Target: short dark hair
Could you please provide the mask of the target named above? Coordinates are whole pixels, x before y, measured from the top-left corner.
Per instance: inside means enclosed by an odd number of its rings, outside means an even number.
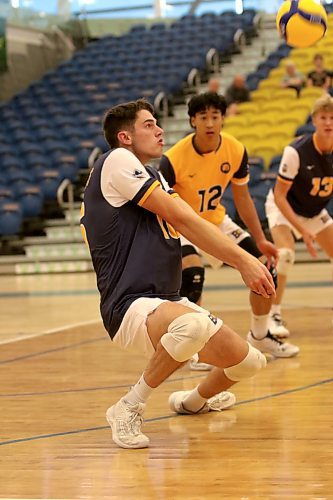
[[[130,129],[134,127],[134,123],[137,117],[137,113],[141,110],[146,110],[154,114],[154,107],[147,100],[143,99],[137,99],[139,100],[119,104],[112,107],[105,113],[103,120],[103,129],[105,138],[112,149],[119,146],[117,135],[122,129]]]
[[[222,116],[226,114],[227,104],[225,98],[221,95],[214,92],[206,92],[201,94],[195,95],[191,98],[188,104],[188,113],[189,117],[193,117],[199,112],[205,111],[210,107],[214,108],[221,111]]]

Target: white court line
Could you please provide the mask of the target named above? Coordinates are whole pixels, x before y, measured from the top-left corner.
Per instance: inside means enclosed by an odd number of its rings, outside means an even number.
[[[101,323],[101,320],[91,320],[84,322],[65,325],[61,327],[56,328],[42,332],[37,333],[33,334],[28,334],[21,336],[14,337],[9,339],[5,339],[0,341],[0,345],[17,342],[28,339],[47,335],[60,332],[67,329],[72,328],[76,328],[81,326],[85,326],[95,324]]]

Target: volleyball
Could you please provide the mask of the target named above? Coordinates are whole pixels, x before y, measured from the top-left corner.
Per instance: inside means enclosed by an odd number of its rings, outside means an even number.
[[[314,0],[285,0],[280,7],[277,14],[276,21],[277,28],[280,34],[285,40],[287,44],[294,47],[303,48],[312,46],[324,36],[327,26],[327,15],[323,6]]]

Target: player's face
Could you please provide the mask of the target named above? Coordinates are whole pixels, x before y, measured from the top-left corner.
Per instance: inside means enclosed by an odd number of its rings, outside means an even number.
[[[135,122],[133,131],[129,132],[132,141],[131,148],[134,153],[143,164],[153,158],[158,158],[162,155],[164,142],[163,139],[163,130],[157,124],[156,120],[148,110],[140,110],[137,114],[137,118]]]
[[[333,111],[318,111],[313,117],[313,123],[316,128],[316,130],[318,137],[326,141],[331,140],[333,147]]]
[[[199,112],[193,117],[191,119],[191,125],[195,128],[196,136],[200,141],[205,142],[211,142],[218,139],[222,128],[224,118],[222,115],[221,111],[213,107],[209,107],[209,108],[203,111]]]

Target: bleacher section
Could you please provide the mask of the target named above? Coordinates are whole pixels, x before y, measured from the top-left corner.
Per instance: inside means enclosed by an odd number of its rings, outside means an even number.
[[[49,72],[1,107],[0,140],[0,242],[25,237],[26,221],[40,220],[48,240],[25,239],[27,259],[15,264],[16,272],[56,272],[67,270],[87,270],[87,249],[82,246],[80,236],[72,227],[67,231],[60,222],[46,221],[48,204],[58,205],[57,194],[61,184],[66,178],[78,186],[95,155],[109,149],[101,133],[102,116],[107,108],[117,103],[144,97],[154,104],[163,125],[167,125],[168,146],[173,135],[188,133],[188,123],[179,119],[177,103],[186,103],[187,95],[199,90],[201,82],[205,82],[210,74],[228,66],[234,55],[240,54],[242,44],[250,45],[257,33],[260,18],[252,8],[239,15],[229,11],[219,15],[208,13],[199,16],[187,15],[170,25],[156,23],[148,27],[138,24],[126,34],[119,36],[106,36],[75,53],[73,58]],[[267,193],[274,183],[283,147],[297,135],[312,130],[308,117],[313,102],[321,93],[321,89],[305,88],[297,100],[295,92],[280,87],[286,56],[294,59],[302,72],[307,73],[314,52],[323,52],[328,66],[333,69],[333,58],[328,49],[333,40],[333,26],[321,43],[304,54],[304,49],[294,49],[282,44],[262,58],[255,72],[251,71],[247,78],[251,91],[251,102],[240,104],[238,116],[226,118],[225,130],[239,138],[246,146],[250,154],[251,172],[250,189],[262,223],[266,223],[264,204]],[[232,217],[238,220],[231,193],[228,189],[223,196],[223,201]],[[70,265],[61,265],[71,259]],[[58,248],[51,248],[52,241]],[[333,201],[329,207],[333,213]]]
[[[120,36],[106,36],[75,53],[72,59],[61,64],[1,107],[0,140],[0,168],[1,174],[0,197],[0,236],[19,234],[24,220],[33,217],[44,217],[45,202],[56,200],[57,191],[64,178],[76,183],[82,170],[87,169],[90,155],[98,148],[102,152],[108,149],[101,132],[101,120],[106,109],[117,103],[144,97],[152,102],[160,115],[168,115],[168,104],[183,98],[187,87],[193,87],[219,65],[220,61],[228,59],[238,50],[237,46],[242,37],[245,42],[255,35],[255,10],[247,10],[241,16],[229,11],[219,15],[208,13],[198,17],[193,15],[185,16],[169,26],[162,23],[153,24],[148,30],[144,25],[134,26],[127,34]]]

